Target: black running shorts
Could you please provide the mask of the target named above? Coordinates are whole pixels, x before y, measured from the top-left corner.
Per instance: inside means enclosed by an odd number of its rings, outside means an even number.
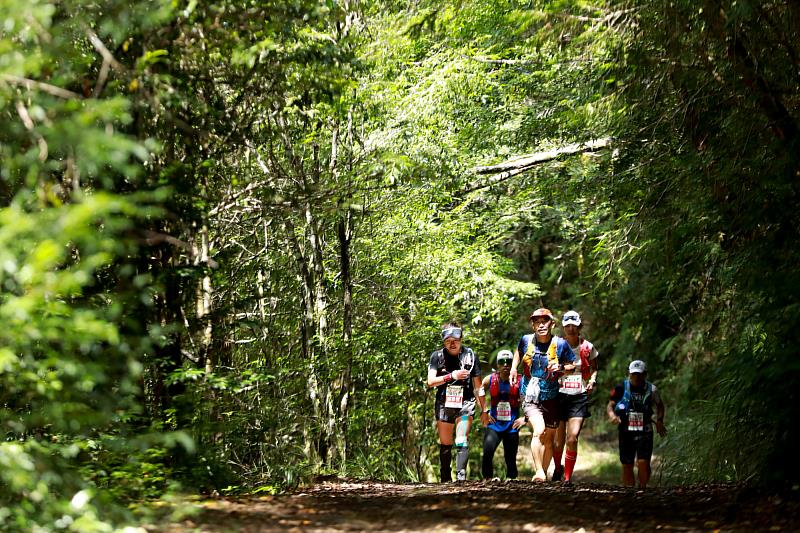
[[[619,442],[620,460],[622,464],[634,464],[636,460],[650,460],[652,455],[653,445],[653,431],[635,431],[619,430]]]
[[[588,418],[591,416],[589,412],[589,397],[587,392],[575,395],[571,395],[560,393],[558,395],[558,417],[559,421],[565,421],[571,418]]]
[[[444,406],[445,401],[437,402],[435,404],[435,416],[437,421],[441,421],[449,423],[455,423],[462,415],[474,416],[476,404],[476,400],[474,398],[470,400],[464,401],[461,408],[448,408]]]

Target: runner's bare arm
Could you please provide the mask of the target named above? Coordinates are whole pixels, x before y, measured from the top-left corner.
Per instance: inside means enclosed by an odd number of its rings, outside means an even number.
[[[469,375],[469,370],[455,370],[448,374],[441,376],[437,376],[437,370],[429,368],[427,380],[427,386],[431,388],[433,387],[437,387],[455,380],[462,379],[466,379]]]
[[[452,380],[451,374],[447,374],[443,376],[437,376],[437,370],[435,369],[429,368],[427,380],[427,385],[429,388],[436,387],[440,386]]]
[[[511,383],[514,384],[517,382],[518,376],[518,371],[517,369],[520,361],[520,357],[519,350],[515,348],[514,352],[512,364],[509,378]]]
[[[607,405],[607,414],[612,424],[618,425],[621,423],[621,419],[615,414],[614,409],[616,402],[612,400],[610,400]]]
[[[480,412],[483,413],[485,404],[485,396],[476,393],[483,387],[483,383],[481,382],[481,378],[477,376],[473,376],[473,389],[475,390],[476,394],[475,393],[477,403],[480,408]]]
[[[490,394],[489,389],[489,384],[491,376],[492,375],[488,375],[483,379],[482,384],[482,388],[484,392],[485,396]]]

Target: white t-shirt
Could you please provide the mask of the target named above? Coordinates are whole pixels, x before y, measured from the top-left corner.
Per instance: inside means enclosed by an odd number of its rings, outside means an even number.
[[[560,379],[560,385],[559,392],[564,394],[575,395],[586,392],[587,383],[582,377],[581,370],[580,343],[577,347],[569,346],[575,355],[576,359],[573,364],[577,366],[572,373],[563,375]],[[590,361],[595,359],[600,355],[592,343],[589,343],[590,347],[590,352],[588,358]]]

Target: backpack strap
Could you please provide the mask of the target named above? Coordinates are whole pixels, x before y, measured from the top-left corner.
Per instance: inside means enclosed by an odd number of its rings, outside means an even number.
[[[474,367],[476,363],[474,352],[471,348],[462,348],[462,350],[459,354],[459,362],[462,369],[467,369],[465,366],[465,359],[468,359],[468,364],[470,373]]]
[[[648,408],[649,407],[648,402],[650,399],[652,393],[653,387],[652,383],[646,380],[645,394],[642,401],[644,408]]]
[[[520,383],[518,379],[518,381],[510,386],[509,397],[509,401],[512,408],[518,408],[520,403],[519,387]]]
[[[443,351],[444,350],[440,348],[435,352],[437,357],[438,367],[442,369],[445,365],[445,361]]]
[[[491,407],[495,409],[499,400],[499,383],[496,377],[496,372],[493,372],[490,376],[490,399]]]
[[[588,381],[591,376],[591,367],[589,359],[593,346],[589,341],[585,339],[581,339],[579,350],[579,354],[581,362],[581,373],[583,381]]]
[[[548,365],[552,365],[554,363],[558,364],[557,347],[558,344],[557,341],[559,337],[556,336],[552,336],[550,344],[547,351]]]
[[[631,395],[629,379],[624,379],[624,391],[623,396],[619,403],[623,403],[624,407],[624,411],[626,415],[630,410]]]
[[[525,354],[523,357],[523,369],[525,377],[529,379],[531,378],[531,369],[533,356],[535,353],[535,335],[531,335]]]

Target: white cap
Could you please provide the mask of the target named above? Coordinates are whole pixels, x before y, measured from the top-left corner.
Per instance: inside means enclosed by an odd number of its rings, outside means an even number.
[[[499,360],[503,358],[512,359],[513,359],[513,354],[510,350],[504,349],[506,350],[501,350],[497,353],[496,360]]]
[[[562,320],[562,326],[572,325],[579,326],[581,325],[581,318],[578,312],[574,311],[575,310],[570,310],[563,315]]]
[[[647,368],[645,362],[640,360],[635,360],[630,363],[629,368],[629,373],[647,373]]]

